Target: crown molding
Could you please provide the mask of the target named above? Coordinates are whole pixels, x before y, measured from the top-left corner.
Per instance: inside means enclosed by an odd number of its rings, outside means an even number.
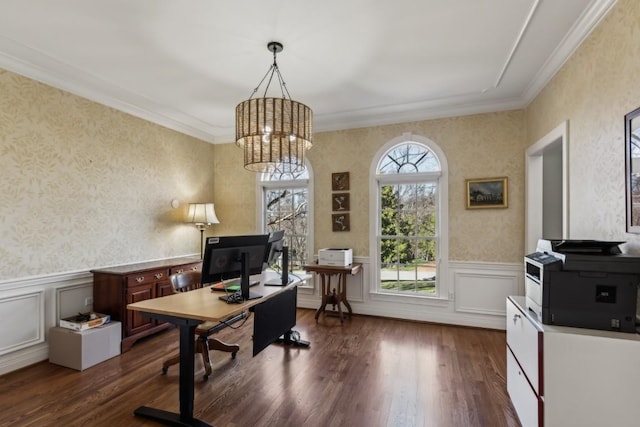
[[[539,94],[597,26],[615,4],[618,0],[594,0],[590,7],[581,16],[547,60],[543,66],[523,93],[522,101],[525,106],[529,104]]]
[[[195,118],[182,112],[157,103],[141,95],[131,92],[82,70],[59,61],[44,53],[23,45],[5,37],[0,36],[0,67],[15,73],[115,109],[193,137],[209,142],[214,142],[215,129]]]
[[[525,108],[522,100],[518,98],[483,100],[476,95],[457,98],[455,104],[446,99],[435,101],[427,101],[422,103],[380,107],[376,109],[368,109],[364,111],[356,111],[314,116],[314,130],[319,131],[330,131],[370,127],[443,118],[504,111]]]
[[[554,51],[520,97],[505,99],[487,99],[487,94],[469,94],[453,97],[428,100],[416,103],[387,106],[329,114],[316,114],[314,126],[316,132],[358,128],[502,111],[525,108],[543,89],[615,4],[618,0],[594,0]],[[0,36],[0,67],[56,88],[61,89],[120,111],[210,143],[226,143],[234,141],[234,130],[227,127],[214,127],[193,116],[176,109],[162,105],[155,101],[53,58],[45,53]]]

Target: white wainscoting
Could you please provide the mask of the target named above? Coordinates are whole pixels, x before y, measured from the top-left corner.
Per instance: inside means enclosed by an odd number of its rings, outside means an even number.
[[[41,343],[45,341],[44,324],[44,289],[35,289],[24,293],[8,294],[0,296],[0,319],[2,326],[2,333],[0,333],[0,355],[6,354],[31,346]]]
[[[499,329],[505,329],[505,300],[508,295],[524,295],[523,271],[523,264],[517,263],[448,262],[448,274],[443,274],[441,285],[450,291],[441,298],[420,298],[388,295],[375,292],[371,282],[370,265],[369,258],[357,257],[353,261],[363,263],[363,270],[358,276],[349,276],[347,283],[347,296],[355,314],[361,314],[420,321]],[[315,277],[308,282],[313,285],[313,290],[308,289],[298,294],[298,306],[306,308],[318,309],[321,300],[319,278]],[[337,321],[334,317],[325,321]]]
[[[0,375],[48,359],[48,344],[46,340],[49,328],[56,325],[59,318],[91,310],[91,305],[86,306],[85,302],[91,301],[93,291],[92,284],[92,276],[90,272],[74,272],[53,275],[15,279],[0,282]]]
[[[438,299],[389,296],[372,292],[369,258],[357,257],[353,260],[363,264],[362,272],[355,276],[347,276],[347,295],[355,314],[360,314],[441,323],[501,329],[505,329],[505,298],[509,295],[522,295],[524,291],[522,264],[506,263],[449,262],[448,274],[443,275],[442,280],[447,280],[448,298]],[[47,333],[50,327],[56,326],[59,318],[91,310],[92,288],[92,274],[87,271],[18,279],[0,282],[0,375],[48,359]],[[308,287],[301,288],[298,294],[298,306],[306,308],[318,309],[321,300],[319,279],[315,277],[308,281]],[[333,317],[321,321],[332,322],[338,320]]]
[[[455,311],[459,312],[506,316],[506,306],[504,302],[509,295],[524,295],[523,265],[484,263],[456,262],[450,264],[450,273],[454,287]]]

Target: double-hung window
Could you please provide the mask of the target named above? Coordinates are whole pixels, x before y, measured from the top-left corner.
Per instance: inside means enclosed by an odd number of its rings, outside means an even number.
[[[259,203],[261,216],[259,220],[263,232],[268,233],[279,230],[285,230],[285,244],[288,248],[289,256],[289,271],[295,273],[301,273],[303,265],[311,260],[310,252],[313,248],[312,192],[310,182],[311,169],[308,165],[303,171],[296,173],[283,172],[278,168],[271,172],[262,174],[259,179]]]
[[[443,166],[444,155],[435,144],[425,138],[412,137],[426,142],[404,139],[386,145],[376,158],[375,173],[373,177],[376,201],[372,216],[375,226],[375,243],[372,247],[376,264],[375,270],[377,278],[374,291],[381,294],[388,294],[431,297],[441,297],[439,286],[441,259],[446,253],[446,170]]]

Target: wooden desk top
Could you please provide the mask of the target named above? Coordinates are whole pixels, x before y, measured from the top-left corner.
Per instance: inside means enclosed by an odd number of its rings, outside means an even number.
[[[354,275],[358,274],[362,267],[362,263],[353,263],[347,266],[339,266],[321,265],[313,263],[315,264],[304,265],[303,268],[306,271],[314,272],[319,273],[334,274],[347,273]]]
[[[263,297],[251,300],[238,304],[230,304],[217,298],[225,292],[213,291],[207,287],[186,292],[173,294],[167,296],[141,301],[127,305],[127,309],[135,311],[165,315],[181,318],[218,322],[240,313],[274,295],[286,289],[299,285],[301,281],[295,280],[285,287],[259,285],[251,287],[251,292],[263,295]]]

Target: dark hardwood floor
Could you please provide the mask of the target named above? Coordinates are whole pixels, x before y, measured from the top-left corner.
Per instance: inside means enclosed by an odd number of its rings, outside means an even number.
[[[316,324],[313,311],[300,309],[297,329],[303,338],[311,341],[311,349],[304,349],[272,345],[253,359],[251,349],[252,318],[238,330],[225,329],[216,336],[220,339],[241,344],[241,349],[234,361],[227,353],[213,352],[214,372],[207,382],[202,379],[204,371],[200,357],[196,358],[195,416],[218,427],[237,426],[389,426],[398,427],[421,426],[520,426],[506,391],[505,332],[499,331],[420,323],[356,315],[341,326],[337,318],[323,318]],[[178,331],[173,329],[137,342],[129,352],[81,372],[43,362],[0,377],[0,426],[154,426],[158,424],[133,416],[134,408],[145,405],[178,412],[178,365],[170,367],[167,375],[161,375],[162,359],[178,351]]]

